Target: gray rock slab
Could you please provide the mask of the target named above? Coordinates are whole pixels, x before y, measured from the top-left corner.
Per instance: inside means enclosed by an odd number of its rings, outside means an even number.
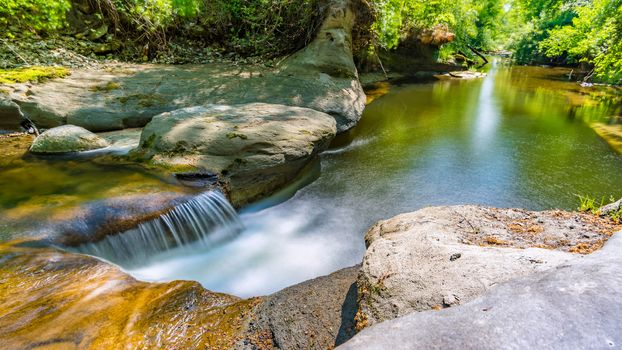
[[[438,311],[419,312],[381,323],[364,330],[338,349],[472,349],[600,349],[619,348],[622,344],[622,272],[622,233],[617,233],[608,241],[603,249],[590,255],[577,258],[544,272],[519,278],[497,285],[481,296],[467,304]]]

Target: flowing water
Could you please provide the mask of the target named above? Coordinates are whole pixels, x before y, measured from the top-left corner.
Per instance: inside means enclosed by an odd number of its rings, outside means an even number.
[[[193,243],[167,245],[154,242],[154,237],[172,237],[166,218],[157,219],[98,246],[106,252],[87,251],[120,263],[129,272],[140,279],[158,281],[181,279],[197,280],[209,289],[244,296],[264,294],[360,262],[365,249],[363,239],[366,229],[376,221],[431,205],[478,204],[505,207],[520,207],[537,210],[554,208],[575,209],[578,203],[576,194],[622,197],[622,158],[592,128],[595,124],[609,126],[621,123],[618,113],[620,90],[596,87],[584,88],[566,79],[567,70],[532,67],[508,67],[500,65],[492,69],[486,78],[475,80],[445,80],[422,83],[415,82],[375,86],[375,90],[389,90],[369,104],[358,126],[334,142],[334,147],[322,154],[319,161],[294,184],[272,197],[243,209],[239,216],[244,228],[239,234],[223,234],[231,239],[218,245],[206,244],[210,235],[221,237],[213,224],[214,213],[206,214],[209,227],[200,228],[203,217],[193,222],[197,207],[177,218],[197,228],[194,233],[186,227],[177,230],[177,235],[191,235]],[[92,189],[101,195],[119,192],[120,184],[104,191],[102,184],[111,182],[115,175],[109,172],[104,179],[100,173],[83,168],[71,177],[54,165],[52,183],[45,186],[45,177],[40,170],[33,181],[21,180],[26,165],[21,164],[0,171],[1,201],[6,215],[18,215],[32,202],[37,211],[27,211],[43,217],[47,197],[88,195]],[[155,244],[157,249],[148,251],[136,260],[123,254],[137,254],[133,246]],[[56,178],[64,179],[73,186],[56,184]],[[25,187],[33,198],[20,198]],[[127,170],[119,170],[119,178],[128,177]],[[24,188],[9,184],[6,179],[23,184]],[[87,178],[91,178],[82,188],[79,184]],[[226,218],[225,222],[235,222],[235,218]]]
[[[566,81],[564,70],[529,67],[500,67],[492,70],[485,80],[449,81],[391,86],[388,93],[368,105],[360,123],[352,132],[336,142],[342,144],[321,155],[319,177],[284,202],[267,207],[261,203],[242,211],[241,218],[246,228],[236,239],[207,252],[196,249],[194,254],[179,255],[172,259],[131,271],[137,277],[149,280],[191,279],[198,280],[209,289],[245,296],[269,293],[295,283],[359,263],[364,252],[364,233],[375,221],[430,205],[479,204],[503,207],[522,207],[535,210],[552,208],[575,209],[578,203],[576,194],[590,194],[596,196],[622,196],[622,157],[611,149],[588,125],[592,121],[607,120],[616,113],[617,101],[606,99],[599,100],[601,90],[582,88]]]
[[[154,219],[141,223],[135,228],[118,234],[106,236],[103,240],[93,243],[86,243],[70,250],[99,257],[127,268],[149,264],[156,263],[162,258],[161,254],[167,254],[176,249],[182,250],[191,244],[205,251],[226,240],[232,238],[242,229],[242,225],[235,210],[220,191],[210,191],[201,194],[186,202],[176,206],[166,213]]]

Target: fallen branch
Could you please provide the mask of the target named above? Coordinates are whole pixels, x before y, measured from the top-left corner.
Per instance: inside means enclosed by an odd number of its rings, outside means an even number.
[[[385,76],[385,77],[388,81],[388,76],[386,71],[384,67],[380,58],[376,52],[374,52],[375,55]]]
[[[475,54],[481,58],[484,62],[482,65],[483,66],[489,63],[489,62],[484,55],[483,55],[473,47],[469,45],[468,44],[468,48]]]
[[[20,54],[11,47],[5,39],[0,39],[8,48],[11,51],[20,59],[27,65],[30,65]]]

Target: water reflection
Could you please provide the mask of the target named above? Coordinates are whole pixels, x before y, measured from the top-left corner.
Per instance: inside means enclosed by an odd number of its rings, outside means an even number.
[[[292,284],[360,262],[364,249],[363,237],[366,229],[375,221],[430,205],[457,204],[463,203],[535,209],[560,208],[571,209],[576,206],[576,193],[622,196],[622,159],[586,124],[587,120],[603,120],[613,114],[618,102],[609,102],[597,92],[585,90],[576,84],[563,81],[563,72],[553,69],[497,66],[485,80],[455,81],[397,86],[368,106],[360,123],[347,137],[355,141],[348,143],[338,139],[338,147],[323,154],[321,158],[321,172],[315,181],[294,194],[289,200],[268,208],[260,206],[241,215],[247,230],[237,239],[206,253],[200,250],[133,272],[139,277],[151,280],[190,279],[198,280],[210,289],[244,296],[268,293]]]

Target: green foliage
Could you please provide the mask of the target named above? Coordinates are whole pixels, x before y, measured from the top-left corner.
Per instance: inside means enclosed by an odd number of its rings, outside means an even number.
[[[622,83],[622,0],[599,0],[581,1],[559,0],[516,0],[514,10],[519,20],[515,27],[520,28],[521,35],[514,41],[515,57],[519,63],[528,63],[542,61],[546,59],[553,63],[575,64],[582,63],[594,66],[593,78],[597,80],[612,83]]]
[[[443,28],[455,34],[453,42],[443,46],[440,52],[441,59],[459,50],[470,55],[468,46],[473,46],[484,50],[497,48],[501,25],[504,20],[503,4],[496,0],[434,0],[430,1],[420,0],[381,0],[372,3],[376,14],[376,20],[372,29],[376,36],[378,45],[386,49],[390,49],[396,47],[400,41],[409,36],[436,28]]]
[[[276,56],[290,52],[303,46],[311,39],[323,17],[324,0],[295,0],[291,1],[277,0],[103,0],[96,0],[97,6],[102,12],[104,18],[112,23],[113,27],[121,33],[158,48],[165,47],[170,37],[181,34],[197,37],[211,44],[219,44],[229,51],[233,51],[246,55],[257,55]]]
[[[0,29],[4,27],[13,26],[18,28],[36,31],[50,31],[60,29],[66,25],[66,13],[71,7],[70,0],[0,0]],[[5,34],[10,33],[5,30]]]
[[[578,210],[582,212],[589,212],[595,215],[599,213],[599,209],[604,203],[604,196],[601,200],[599,204],[596,199],[596,198],[589,195],[581,196],[583,195],[577,195],[577,196],[579,200],[579,206]]]
[[[68,69],[61,67],[48,67],[32,66],[34,67],[29,67],[13,69],[0,70],[0,84],[6,84],[30,82],[40,82],[48,79],[57,78],[61,78],[69,75],[71,73]]]

